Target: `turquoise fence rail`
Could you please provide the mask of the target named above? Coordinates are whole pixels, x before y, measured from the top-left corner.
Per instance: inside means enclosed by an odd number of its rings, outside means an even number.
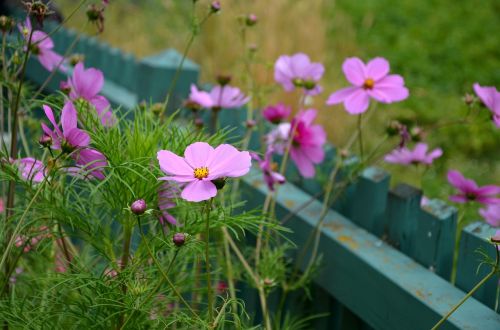
[[[390,189],[390,174],[378,168],[368,168],[363,170],[355,182],[349,186],[340,201],[328,212],[321,230],[320,251],[323,261],[313,287],[314,305],[310,313],[329,312],[330,316],[317,321],[315,329],[429,329],[489,271],[486,266],[479,268],[480,257],[475,251],[482,248],[494,259],[494,249],[487,241],[495,230],[483,222],[473,223],[462,231],[458,256],[456,282],[454,286],[450,281],[455,245],[457,210],[440,200],[433,200],[421,207],[422,192],[403,183]],[[142,101],[162,102],[182,56],[172,48],[156,55],[140,59],[103,43],[92,37],[80,36],[74,31],[62,28],[54,36],[56,50],[63,54],[75,42],[74,52],[84,55],[86,67],[98,67],[105,72],[106,82],[102,94],[110,99],[113,103],[126,109],[133,109]],[[314,180],[302,180],[292,167],[288,175],[290,181],[280,187],[277,197],[277,214],[280,218],[292,216],[287,224],[294,232],[289,236],[298,246],[304,245],[317,223],[322,206],[321,197],[322,183]],[[443,329],[500,329],[500,315],[494,311],[498,282],[496,278],[489,281],[444,324]],[[170,104],[174,110],[188,94],[190,84],[198,82],[199,66],[187,59],[180,73]],[[258,171],[254,170],[241,181],[248,209],[261,206],[267,191]],[[222,110],[223,124],[239,127],[233,133],[242,135],[245,116],[242,111]],[[41,86],[49,75],[35,60],[30,60],[26,77]],[[327,158],[319,170],[320,175],[328,172],[336,160],[336,149],[330,145],[326,147]],[[56,91],[66,76],[58,71],[45,86],[45,91]],[[249,290],[242,293],[250,310],[256,301]],[[356,157],[346,162],[356,165]],[[260,139],[254,138],[253,145],[258,145]],[[294,308],[291,302],[287,308]]]

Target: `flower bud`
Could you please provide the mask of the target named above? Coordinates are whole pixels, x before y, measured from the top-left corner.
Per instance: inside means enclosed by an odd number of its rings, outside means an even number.
[[[47,5],[41,1],[37,0],[32,0],[31,2],[27,2],[26,1],[25,6],[30,16],[31,16],[35,17],[38,22],[41,26],[43,26],[43,22],[46,16],[52,14],[52,13]]]
[[[83,54],[72,54],[69,58],[69,62],[71,66],[75,66],[80,62],[84,63],[85,57]]]
[[[274,284],[274,280],[273,280],[269,278],[265,278],[263,281],[264,286],[269,287],[273,286]]]
[[[155,115],[159,115],[163,112],[164,108],[162,103],[154,103],[151,107],[151,112]]]
[[[219,178],[211,181],[215,186],[216,186],[217,190],[222,190],[226,183],[226,178]]]
[[[212,1],[211,5],[210,6],[211,12],[216,13],[220,11],[221,10],[221,6],[220,1]]]
[[[66,81],[61,81],[59,85],[60,90],[65,94],[67,95],[71,92],[71,88],[70,84]]]
[[[258,49],[258,48],[257,44],[253,43],[248,45],[248,50],[252,53],[256,52]]]
[[[198,117],[194,119],[194,125],[198,128],[200,129],[203,128],[204,124],[203,119]]]
[[[255,25],[258,21],[258,19],[256,15],[254,14],[249,14],[246,18],[245,22],[247,26],[249,26],[250,27]]]
[[[246,127],[250,129],[256,126],[257,122],[254,120],[247,120],[245,123]]]
[[[141,215],[144,214],[147,208],[147,204],[146,203],[143,199],[140,199],[135,201],[131,204],[130,209],[132,212],[133,213],[137,215]]]
[[[463,98],[464,103],[469,106],[474,103],[475,99],[474,96],[468,93],[467,92]]]
[[[39,140],[39,143],[42,147],[47,148],[51,146],[52,144],[52,139],[49,135],[45,135],[45,134],[41,136]]]
[[[183,233],[175,233],[173,237],[173,243],[178,247],[184,245],[186,239],[186,235]]]
[[[228,85],[231,81],[232,80],[232,76],[230,75],[222,74],[218,74],[216,77],[216,81],[217,81],[219,85],[224,86]]]
[[[13,27],[14,27],[15,23],[14,19],[11,18],[3,15],[1,16],[0,17],[0,30],[1,30],[3,34],[11,32]]]

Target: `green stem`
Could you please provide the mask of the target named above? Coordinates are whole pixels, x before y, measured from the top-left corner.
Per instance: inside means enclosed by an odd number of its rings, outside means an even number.
[[[141,238],[145,245],[149,255],[157,267],[165,281],[170,287],[174,293],[179,299],[188,309],[195,318],[200,319],[200,318],[187,302],[182,295],[177,289],[170,279],[157,259],[152,251],[144,234],[142,230],[142,227],[140,222],[140,218],[138,218],[139,223],[139,230]]]
[[[209,322],[212,323],[213,317],[213,308],[214,302],[211,279],[211,271],[209,253],[209,245],[210,223],[210,214],[212,206],[213,199],[209,199],[211,200],[206,204],[206,217],[205,240],[205,252],[206,272],[207,290],[208,308],[209,318]]]
[[[239,327],[239,320],[237,316],[238,311],[238,307],[236,301],[237,298],[234,283],[234,277],[229,245],[227,238],[224,234],[224,231],[222,231],[222,235],[224,247],[224,251],[226,262],[229,291],[231,298],[232,302],[232,306],[234,317],[234,321],[237,322],[235,326]],[[218,322],[214,322],[215,325]]]
[[[142,302],[142,304],[146,304],[152,297],[161,287],[165,282],[165,278],[162,278],[156,286]],[[174,251],[174,255],[169,264],[165,273],[168,275],[170,270],[176,259],[180,249],[178,248]],[[120,328],[120,329],[124,329],[125,327],[132,318],[137,310],[135,308],[130,315],[126,318],[124,323],[123,324]]]
[[[362,135],[362,114],[359,114],[357,122],[357,128],[359,136],[359,141],[358,139],[359,144],[359,148],[361,160],[362,162],[364,158],[363,142]]]
[[[496,262],[493,268],[490,273],[486,276],[478,283],[476,285],[472,290],[468,292],[466,296],[449,311],[432,329],[432,330],[436,330],[469,298],[486,282],[498,271],[499,261],[500,260],[498,247],[495,244],[494,247],[496,251]]]

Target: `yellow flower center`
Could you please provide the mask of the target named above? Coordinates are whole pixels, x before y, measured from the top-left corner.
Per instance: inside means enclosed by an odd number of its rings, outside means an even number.
[[[374,86],[374,80],[370,78],[369,78],[367,79],[366,79],[363,85],[364,88],[367,89],[372,89]]]
[[[208,177],[209,173],[209,171],[207,167],[201,167],[199,168],[195,168],[194,171],[194,177],[200,180],[201,180],[204,178]]]

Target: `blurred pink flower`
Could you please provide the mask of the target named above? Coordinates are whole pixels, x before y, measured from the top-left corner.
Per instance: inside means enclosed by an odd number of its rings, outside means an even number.
[[[107,166],[107,162],[105,156],[98,151],[89,148],[90,140],[90,136],[84,131],[77,127],[77,113],[71,101],[67,101],[62,109],[61,120],[62,131],[55,119],[52,109],[46,105],[43,106],[45,113],[47,117],[54,127],[54,131],[42,122],[44,133],[52,138],[52,148],[57,150],[60,149],[64,152],[70,153],[72,158],[76,161],[77,167],[68,168],[67,170],[70,174],[87,176],[82,172],[89,172],[90,176],[101,180],[105,178],[103,171],[103,167]]]
[[[490,204],[492,205],[488,205],[484,208],[479,209],[479,213],[487,223],[494,227],[500,227],[500,204]]]
[[[283,154],[287,146],[287,142],[289,138],[290,132],[290,122],[280,124],[265,136],[265,141],[268,147],[272,147],[275,152],[279,154]]]
[[[4,213],[3,212],[5,208],[4,206],[4,202],[3,198],[0,197],[0,213]]]
[[[458,194],[450,196],[449,199],[454,202],[459,203],[473,202],[473,201],[488,205],[489,204],[500,204],[500,199],[496,195],[500,194],[500,187],[495,185],[490,185],[479,187],[478,186],[475,181],[466,178],[459,172],[455,170],[449,170],[447,177],[449,183],[456,188],[459,192]]]
[[[64,62],[64,58],[60,55],[53,51],[54,45],[53,41],[44,31],[34,30],[31,37],[31,43],[30,47],[31,53],[35,55],[38,59],[41,65],[49,71],[53,71],[55,69],[59,66],[59,70],[66,72],[67,68]],[[24,25],[20,25],[18,26],[21,33],[24,37],[27,42],[28,42],[30,34],[32,30],[32,26],[29,17],[25,21]]]
[[[292,130],[294,126],[296,126],[290,151],[290,156],[296,165],[301,175],[306,178],[313,177],[315,174],[314,164],[318,164],[322,162],[324,158],[324,153],[323,146],[326,141],[326,133],[321,125],[314,125],[313,122],[317,116],[317,112],[314,108],[308,110],[299,112],[292,121],[291,126]]]
[[[497,128],[500,128],[500,94],[495,87],[491,87],[489,86],[483,87],[476,83],[472,86],[476,94],[480,99],[485,106],[492,112],[492,118],[494,123]]]
[[[404,165],[419,164],[431,165],[434,159],[441,157],[443,153],[441,149],[437,148],[433,150],[427,154],[428,149],[428,145],[425,143],[417,143],[413,151],[406,147],[401,148],[397,148],[387,155],[385,156],[384,160],[389,163],[400,164]]]
[[[210,108],[214,109],[231,108],[238,108],[249,102],[249,97],[246,97],[239,88],[226,85],[225,86],[217,85],[209,92],[200,90],[193,84],[191,87],[191,91],[187,101],[186,102],[187,106],[196,106],[200,108]]]
[[[70,93],[69,95],[71,100],[76,100],[80,98],[86,100],[94,106],[104,126],[113,126],[116,122],[116,118],[110,109],[111,109],[109,101],[103,95],[98,95],[104,85],[104,77],[103,72],[95,68],[91,68],[85,69],[83,63],[79,62],[74,68],[73,75],[68,80],[67,84],[70,89]]]
[[[178,185],[174,183],[170,182],[163,182],[158,191],[158,206],[160,210],[161,214],[159,220],[162,226],[165,226],[167,222],[173,225],[179,225],[179,224],[176,218],[170,214],[168,210],[173,208],[177,206],[175,199],[180,195],[180,189]]]
[[[39,183],[43,181],[45,176],[47,175],[45,165],[40,161],[30,157],[19,159],[14,161],[18,168],[21,173],[22,178],[27,181],[31,181],[35,183]]]
[[[273,151],[272,147],[268,147],[263,160],[257,153],[251,153],[252,158],[258,162],[259,166],[263,173],[264,179],[270,191],[274,191],[274,184],[284,184],[286,180],[284,176],[277,172],[272,161],[272,157]]]
[[[76,127],[78,122],[76,109],[71,101],[67,101],[64,105],[61,115],[61,121],[62,131],[60,128],[55,119],[54,113],[50,107],[46,105],[43,105],[44,112],[54,128],[52,131],[45,123],[41,124],[43,130],[46,135],[51,137],[52,141],[52,148],[57,150],[60,149],[64,152],[70,153],[79,148],[87,147],[90,142],[90,138],[88,134]]]
[[[215,149],[205,142],[197,142],[190,145],[185,149],[184,158],[166,150],[160,150],[157,155],[160,165],[161,170],[170,176],[158,178],[161,180],[174,181],[186,184],[181,193],[181,197],[188,201],[197,202],[209,199],[217,195],[217,189],[215,184],[211,181],[228,177],[239,177],[245,175],[250,170],[251,162],[251,157],[247,151],[239,151],[231,145],[225,144],[220,145]]]
[[[211,108],[214,104],[214,102],[208,92],[200,90],[195,86],[197,85],[192,84],[190,88],[190,92],[187,102],[186,100],[186,104],[190,105],[194,105],[200,108]]]
[[[262,113],[263,117],[270,122],[274,124],[278,124],[283,121],[286,120],[291,113],[291,107],[286,105],[282,103],[277,103],[279,104],[269,106],[264,109]]]
[[[306,95],[316,95],[322,92],[322,88],[318,83],[324,72],[324,66],[320,63],[311,62],[309,57],[306,54],[298,53],[290,56],[285,55],[280,56],[276,62],[274,68],[274,78],[277,83],[281,84],[285,91],[290,92],[297,88],[303,88]]]
[[[228,85],[223,86],[217,85],[210,90],[210,96],[213,102],[212,108],[238,108],[249,102],[250,98],[244,95],[242,91],[239,88]]]
[[[347,79],[353,86],[342,89],[330,95],[327,101],[327,105],[334,105],[343,102],[347,112],[354,115],[365,112],[369,108],[370,97],[381,103],[391,103],[404,100],[409,96],[409,91],[404,85],[404,79],[399,75],[389,75],[390,66],[386,59],[379,57],[370,60],[366,66],[359,58],[354,57],[345,59],[343,66],[343,71]]]

